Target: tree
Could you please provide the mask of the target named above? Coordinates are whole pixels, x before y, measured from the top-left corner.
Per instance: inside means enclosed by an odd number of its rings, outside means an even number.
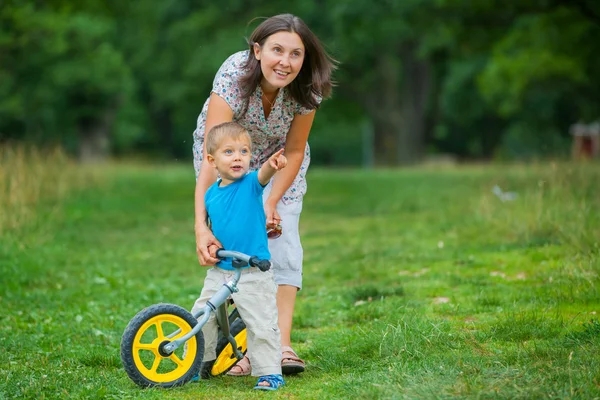
[[[121,104],[129,95],[133,86],[133,80],[120,52],[106,38],[114,33],[114,27],[110,20],[84,13],[72,12],[59,4],[53,8],[26,3],[14,3],[1,8],[0,15],[5,28],[2,32],[1,52],[7,56],[0,73],[10,79],[4,90],[5,100],[0,103],[1,122],[0,127],[2,131],[15,129],[22,132],[24,136],[38,141],[48,137],[61,138],[77,147],[79,155],[85,160],[101,158],[108,154],[111,128]],[[8,132],[6,136],[11,137],[16,134]]]
[[[339,74],[340,90],[343,95],[356,101],[364,107],[374,126],[374,158],[381,164],[392,165],[413,163],[419,160],[424,150],[427,107],[432,80],[432,69],[429,60],[421,54],[420,37],[422,19],[433,2],[413,0],[400,2],[382,0],[374,2],[354,2],[342,1],[328,2],[327,7],[330,11],[328,18],[321,22],[333,26],[330,39],[342,63]]]
[[[500,0],[355,0],[316,0],[291,3],[278,0],[228,0],[219,4],[206,0],[176,0],[132,2],[100,0],[29,2],[5,0],[0,11],[0,139],[60,142],[86,159],[104,155],[109,148],[114,152],[142,151],[177,158],[191,157],[191,137],[196,118],[208,96],[215,72],[229,54],[247,47],[244,39],[260,21],[247,22],[256,17],[291,12],[301,16],[342,63],[334,78],[339,82],[333,97],[322,106],[310,139],[315,163],[359,163],[362,151],[375,153],[364,157],[385,165],[412,164],[428,152],[449,152],[465,158],[539,154],[565,145],[567,126],[576,121],[597,119],[600,79],[595,72],[600,61],[599,35],[600,5],[591,0],[526,0],[508,3]]]

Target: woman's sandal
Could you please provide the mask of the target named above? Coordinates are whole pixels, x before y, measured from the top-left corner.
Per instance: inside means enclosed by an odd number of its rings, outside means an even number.
[[[247,376],[251,375],[251,371],[252,371],[249,359],[247,356],[243,356],[245,357],[240,360],[228,371],[226,375],[231,376]]]
[[[260,376],[254,389],[259,390],[264,390],[273,391],[277,389],[285,384],[282,374],[274,374],[270,375]],[[259,384],[265,382],[266,382],[270,385],[264,386]]]
[[[300,373],[305,370],[305,362],[301,359],[298,356],[291,347],[287,346],[282,346],[282,360],[281,365],[282,369],[282,373],[288,375]]]

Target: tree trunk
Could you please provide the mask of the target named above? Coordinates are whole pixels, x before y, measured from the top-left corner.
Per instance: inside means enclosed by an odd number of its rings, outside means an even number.
[[[156,128],[160,147],[165,150],[165,155],[172,156],[176,156],[175,143],[174,145],[173,129],[174,131],[170,108],[163,107],[154,111],[153,114],[154,125]]]
[[[398,133],[402,127],[401,120],[401,100],[399,94],[399,85],[397,61],[393,55],[387,54],[382,54],[377,61],[375,66],[377,77],[373,89],[369,93],[365,93],[363,99],[363,103],[368,113],[372,120],[374,133],[373,142],[374,157],[373,158],[375,165],[395,165],[399,164],[398,155],[396,151]]]
[[[418,60],[414,45],[404,45],[400,51],[402,66],[401,101],[401,129],[398,133],[397,150],[399,162],[403,164],[411,164],[420,161],[424,153],[426,130],[426,108],[431,86],[431,69],[429,63],[425,60]]]
[[[116,107],[105,110],[104,114],[97,119],[84,119],[80,120],[78,125],[79,133],[79,141],[78,152],[80,162],[84,163],[99,162],[105,161],[108,158],[110,150],[110,134],[116,114]]]
[[[400,52],[400,58],[392,54],[383,54],[377,61],[375,66],[377,74],[376,82],[372,91],[363,97],[363,103],[373,122],[374,134],[373,144],[375,165],[408,165],[419,161],[423,155],[426,124],[426,104],[429,93],[431,80],[431,70],[429,64],[425,61],[417,60],[413,45],[405,45]],[[398,60],[402,61],[402,67],[398,65]]]

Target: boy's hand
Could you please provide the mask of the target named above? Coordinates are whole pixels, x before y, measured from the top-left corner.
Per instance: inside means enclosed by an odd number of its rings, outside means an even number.
[[[287,158],[283,155],[284,149],[281,149],[275,153],[269,158],[268,162],[271,167],[277,171],[283,169],[287,164]]]
[[[266,186],[277,171],[283,169],[287,164],[287,158],[283,155],[284,149],[281,149],[275,153],[263,164],[258,172],[258,180],[263,187]]]

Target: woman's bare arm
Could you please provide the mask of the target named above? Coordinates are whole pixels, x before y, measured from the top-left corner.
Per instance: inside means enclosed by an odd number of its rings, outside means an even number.
[[[207,216],[204,198],[206,191],[217,180],[217,173],[208,163],[202,162],[195,189],[195,224],[196,250],[201,265],[213,265],[219,260],[211,256],[208,249],[212,244],[221,247],[220,242],[216,239],[207,224]],[[225,100],[214,93],[211,93],[210,100],[208,107],[205,129],[205,138],[213,127],[221,123],[233,121],[233,113],[230,107]],[[203,155],[203,160],[206,160],[206,139],[202,148]]]
[[[304,158],[304,154],[307,142],[314,119],[316,111],[303,115],[296,114],[286,138],[285,153],[287,160],[287,167],[276,173],[273,180],[273,186],[268,198],[265,203],[265,211],[267,218],[267,225],[272,228],[278,223],[274,220],[279,218],[276,209],[276,205],[291,185],[298,173]]]

